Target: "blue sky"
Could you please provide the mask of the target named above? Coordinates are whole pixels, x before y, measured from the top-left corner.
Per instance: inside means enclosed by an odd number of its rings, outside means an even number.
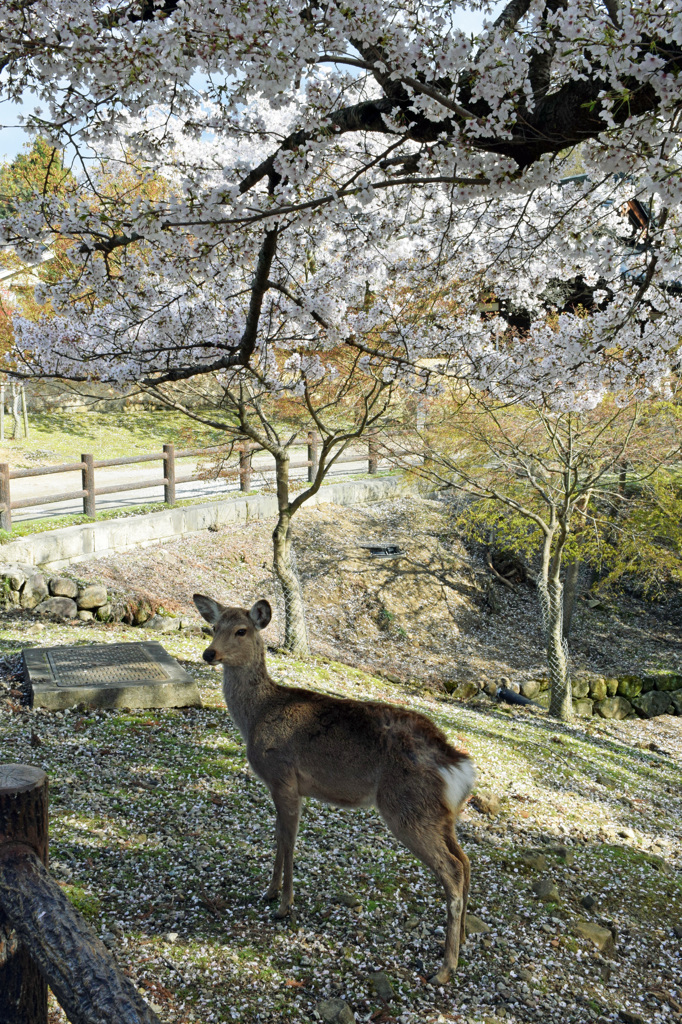
[[[37,106],[36,97],[32,94],[28,94],[23,104],[17,104],[4,101],[0,101],[0,162],[5,159],[11,159],[21,151],[23,145],[28,141],[28,137],[19,124],[19,115],[29,113]],[[459,27],[465,31],[474,33],[479,30],[482,24],[484,17],[480,11],[461,11],[458,16]],[[503,6],[503,2],[498,2],[495,6],[496,11]]]

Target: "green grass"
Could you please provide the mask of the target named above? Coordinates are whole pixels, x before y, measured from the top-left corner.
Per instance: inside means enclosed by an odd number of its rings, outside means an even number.
[[[220,443],[224,440],[224,432],[194,423],[180,413],[167,410],[135,410],[116,412],[103,412],[72,410],[67,412],[32,413],[29,419],[30,437],[4,441],[4,449],[9,462],[39,460],[46,463],[79,460],[82,453],[92,453],[96,459],[123,457],[161,450],[163,443],[173,443],[180,448],[204,447]],[[5,419],[6,430],[11,430],[11,421]]]

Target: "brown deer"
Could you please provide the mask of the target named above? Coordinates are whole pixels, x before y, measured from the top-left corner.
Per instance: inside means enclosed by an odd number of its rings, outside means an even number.
[[[247,758],[255,774],[268,786],[276,808],[276,854],[271,880],[264,897],[272,901],[282,892],[275,918],[287,916],[293,904],[293,857],[303,797],[311,797],[342,807],[376,807],[392,833],[435,874],[445,889],[447,901],[447,929],[444,960],[431,982],[445,983],[456,966],[464,931],[470,872],[468,858],[457,842],[454,825],[460,808],[472,790],[476,773],[469,757],[451,746],[443,732],[421,714],[388,704],[335,697],[300,688],[277,685],[267,673],[264,647],[260,632],[271,621],[271,607],[266,600],[257,601],[250,610],[223,606],[207,597],[195,593],[194,604],[213,629],[213,640],[202,656],[208,664],[224,666],[223,694],[229,711],[246,744]]]

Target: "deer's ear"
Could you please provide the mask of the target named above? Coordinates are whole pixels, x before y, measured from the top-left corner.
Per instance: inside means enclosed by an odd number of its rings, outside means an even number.
[[[249,612],[249,617],[257,630],[265,629],[271,620],[272,614],[271,607],[267,600],[262,599],[255,603]]]
[[[212,626],[216,624],[225,609],[218,603],[209,597],[199,594],[193,594],[193,602],[204,619]]]

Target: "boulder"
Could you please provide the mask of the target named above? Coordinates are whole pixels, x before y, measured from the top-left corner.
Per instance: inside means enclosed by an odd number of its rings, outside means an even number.
[[[22,588],[20,600],[21,607],[25,609],[33,609],[42,601],[49,596],[48,587],[42,574],[37,573],[28,577]]]
[[[95,615],[96,619],[101,622],[107,622],[111,621],[113,617],[111,605],[108,603],[97,608]]]
[[[572,694],[574,698],[584,698],[588,697],[590,688],[589,679],[583,676],[577,676],[571,680]]]
[[[527,698],[532,699],[540,693],[541,685],[539,681],[535,680],[528,680],[520,684],[520,694]]]
[[[133,614],[133,625],[142,625],[150,619],[154,614],[152,606],[146,599],[142,599],[137,606]]]
[[[618,678],[607,678],[604,680],[606,688],[606,696],[611,697],[616,696],[618,689]]]
[[[452,693],[453,697],[460,700],[467,700],[478,694],[479,690],[478,685],[473,682],[461,682]]]
[[[71,579],[64,577],[53,577],[48,581],[48,585],[50,594],[56,597],[63,597],[71,599],[76,599],[78,595],[78,585]]]
[[[547,877],[536,880],[532,885],[532,890],[536,897],[544,901],[551,902],[555,902],[559,901],[560,897],[559,891],[557,886],[553,879]]]
[[[593,704],[592,700],[585,698],[581,699],[573,700],[573,709],[575,714],[579,717],[593,717]]]
[[[155,615],[145,622],[143,628],[163,633],[173,632],[179,629],[180,621],[179,619],[167,616]]]
[[[97,584],[84,587],[79,590],[77,603],[80,610],[92,610],[107,604],[107,592],[105,587]]]
[[[314,1008],[320,1020],[325,1024],[355,1024],[355,1016],[349,1005],[344,1001],[338,998],[333,998],[316,1003]]]
[[[647,718],[651,718],[672,712],[674,707],[669,693],[657,690],[652,690],[633,700],[633,704],[638,713]]]
[[[608,696],[606,682],[603,677],[596,677],[590,680],[589,695],[592,700],[600,701],[605,699]]]
[[[9,564],[0,566],[0,575],[7,583],[10,589],[14,591],[20,591],[29,576],[34,574],[35,570],[33,568],[26,570],[15,564]]]
[[[94,616],[93,612],[86,610],[79,611],[77,616],[80,621],[94,621]]]
[[[632,712],[632,704],[623,696],[607,697],[608,698],[594,704],[594,711],[602,717],[609,719],[622,720],[628,717]]]
[[[595,923],[580,918],[575,925],[575,932],[581,937],[587,939],[595,945],[602,953],[611,954],[615,951],[615,946],[612,932],[608,929],[600,926]]]
[[[670,694],[670,698],[672,706],[674,709],[674,713],[678,715],[682,715],[682,691],[676,691]]]
[[[479,934],[486,934],[491,931],[491,927],[480,918],[475,915],[466,913],[465,926],[466,935]]]
[[[618,683],[617,694],[630,700],[641,695],[642,689],[642,679],[635,675],[627,675],[619,678]]]
[[[650,674],[646,677],[647,681],[652,683],[654,688],[660,691],[667,692],[676,691],[682,689],[682,674],[672,671],[662,671],[658,673]]]
[[[497,816],[500,812],[501,806],[499,797],[492,793],[477,791],[471,798],[470,803],[479,811],[492,817]]]
[[[370,975],[370,981],[374,990],[379,998],[385,1002],[388,1002],[395,998],[395,993],[389,979],[383,971],[379,971]]]
[[[68,597],[57,596],[55,597],[50,597],[40,603],[36,610],[39,615],[55,616],[62,618],[75,618],[78,612],[76,602]]]

